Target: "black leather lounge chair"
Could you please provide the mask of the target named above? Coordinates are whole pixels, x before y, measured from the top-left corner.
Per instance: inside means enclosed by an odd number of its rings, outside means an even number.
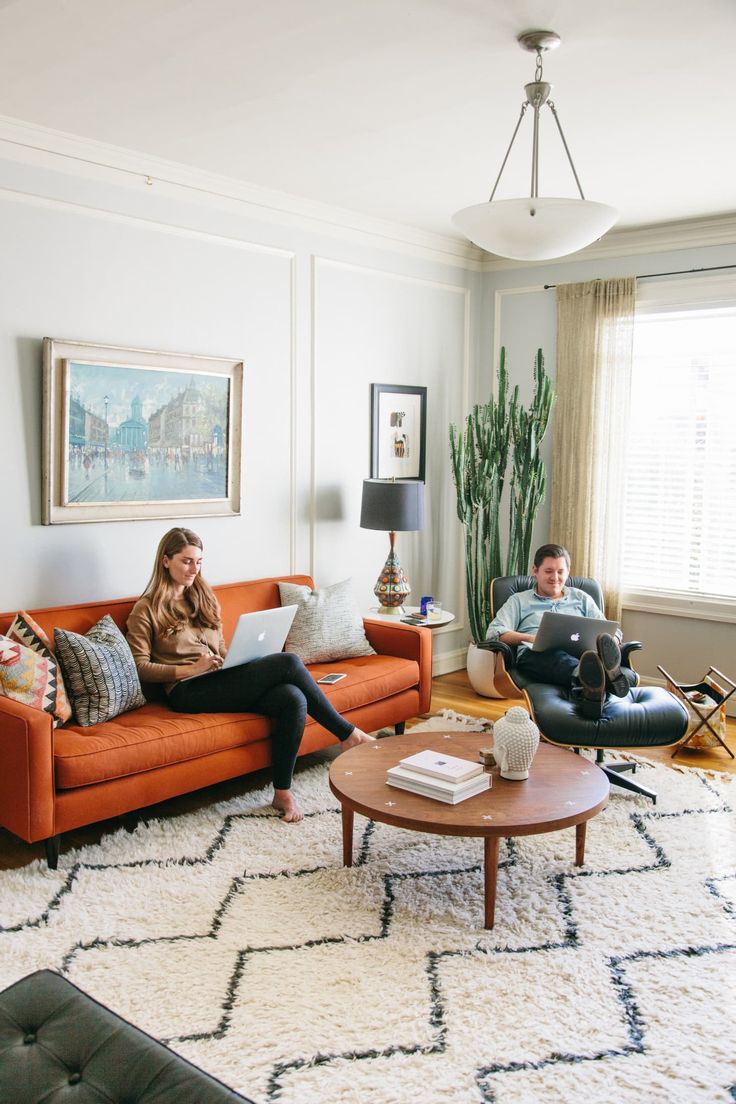
[[[676,698],[663,688],[635,686],[624,699],[608,695],[599,720],[592,720],[581,716],[569,691],[557,686],[532,682],[516,669],[516,648],[503,643],[490,641],[480,645],[495,653],[495,684],[499,693],[512,697],[523,698],[543,737],[549,742],[575,749],[592,748],[596,750],[596,760],[613,784],[649,797],[656,803],[656,794],[621,772],[635,772],[636,764],[631,762],[604,762],[604,749],[623,749],[674,745],[684,736],[688,722],[686,710]],[[491,617],[495,614],[512,594],[532,588],[535,583],[533,576],[500,576],[491,583]],[[570,576],[568,585],[585,591],[603,611],[603,595],[599,583],[592,578]],[[621,644],[623,666],[631,668],[631,653],[643,647],[639,641]]]

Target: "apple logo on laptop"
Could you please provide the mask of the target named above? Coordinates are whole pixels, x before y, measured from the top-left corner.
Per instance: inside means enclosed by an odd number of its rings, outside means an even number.
[[[262,631],[258,636],[258,641],[261,642],[265,639],[266,635],[266,631]]]
[[[570,638],[572,642],[578,642],[580,638],[580,634],[579,632],[577,633],[573,633]]]

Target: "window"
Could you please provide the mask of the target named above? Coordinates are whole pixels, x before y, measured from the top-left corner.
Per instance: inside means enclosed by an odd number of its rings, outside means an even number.
[[[637,293],[629,440],[627,456],[623,581],[626,592],[658,591],[686,597],[736,599],[736,308],[736,275],[640,286]]]

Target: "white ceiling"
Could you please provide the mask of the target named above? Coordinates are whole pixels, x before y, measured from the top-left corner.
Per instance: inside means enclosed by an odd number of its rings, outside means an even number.
[[[524,83],[534,78],[534,56],[516,46],[517,32],[542,26],[562,35],[562,48],[546,55],[544,69],[586,196],[619,207],[622,227],[733,212],[736,207],[736,154],[732,100],[731,49],[736,36],[736,0],[296,0],[0,0],[0,115],[174,161],[241,181],[459,238],[449,219],[454,210],[487,199],[521,107]],[[542,118],[540,195],[577,194],[549,111]],[[499,191],[499,198],[529,192],[531,117],[529,112]]]

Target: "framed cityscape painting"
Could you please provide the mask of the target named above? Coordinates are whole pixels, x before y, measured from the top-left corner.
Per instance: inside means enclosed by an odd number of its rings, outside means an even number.
[[[221,358],[130,349],[45,338],[43,349],[43,524],[240,514],[243,362]]]
[[[391,478],[425,480],[426,452],[426,409],[427,387],[380,384],[371,384],[371,478]]]

